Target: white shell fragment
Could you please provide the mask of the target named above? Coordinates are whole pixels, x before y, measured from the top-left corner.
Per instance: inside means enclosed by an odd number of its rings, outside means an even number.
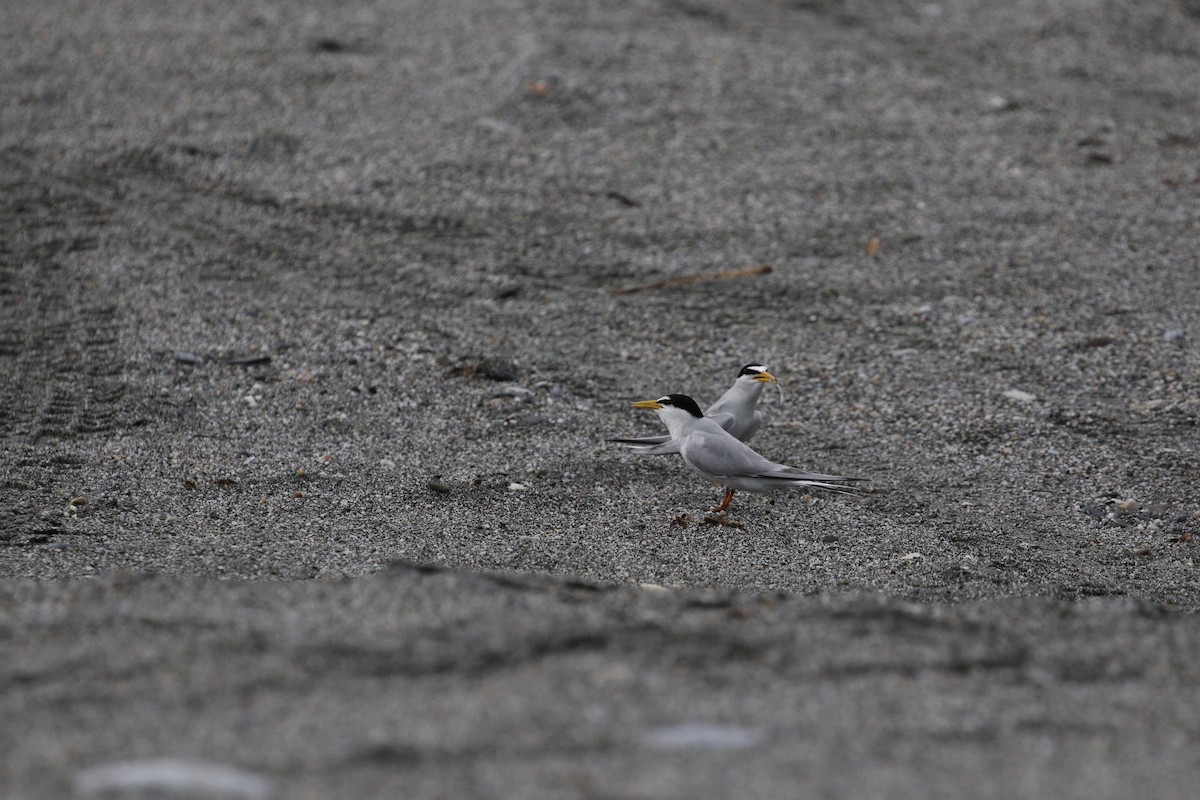
[[[270,797],[274,791],[270,780],[257,774],[237,768],[211,762],[163,758],[109,763],[85,769],[75,776],[75,787],[77,794],[92,795],[117,791],[159,794],[199,795],[256,800]]]
[[[1036,395],[1017,389],[1010,389],[1003,392],[1003,396],[1018,402],[1026,403],[1035,401],[1037,399]]]
[[[762,731],[742,726],[695,722],[689,722],[676,725],[651,729],[645,734],[643,741],[650,749],[666,751],[695,750],[738,750],[751,748],[765,741],[766,737]]]

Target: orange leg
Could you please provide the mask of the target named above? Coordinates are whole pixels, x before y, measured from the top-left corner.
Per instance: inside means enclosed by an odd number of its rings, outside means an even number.
[[[718,513],[726,511],[735,493],[735,490],[727,488],[722,502],[716,507],[709,510],[713,513]]]

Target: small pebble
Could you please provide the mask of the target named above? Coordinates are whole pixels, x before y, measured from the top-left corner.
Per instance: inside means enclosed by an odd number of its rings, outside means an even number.
[[[1126,512],[1136,512],[1140,507],[1139,503],[1133,499],[1126,500],[1123,500],[1116,503],[1116,507],[1121,511]]]
[[[70,506],[77,507],[87,505],[88,501],[85,497],[81,496],[73,498],[70,502]]]
[[[1135,556],[1144,556],[1150,554],[1151,550],[1149,547],[1138,547],[1131,550],[1131,554]]]
[[[516,482],[508,483],[508,491],[524,491],[530,488],[526,485],[521,483]]]
[[[427,487],[432,490],[439,493],[447,494],[451,492],[451,487],[439,478],[432,478],[427,481]]]
[[[313,50],[320,52],[335,53],[339,53],[345,51],[348,46],[339,40],[332,37],[322,37],[315,40],[312,46]]]
[[[834,543],[839,541],[840,537],[836,535],[832,534],[826,534],[821,539],[822,543]]]
[[[520,376],[521,370],[514,362],[499,358],[489,357],[481,360],[474,366],[474,374],[494,381],[516,381]]]
[[[912,552],[900,557],[898,561],[905,562],[910,562],[919,559],[923,559],[923,554],[915,552]]]
[[[491,397],[498,398],[527,399],[533,396],[533,391],[525,387],[519,386],[511,386],[495,391]]]
[[[483,128],[507,135],[519,136],[523,133],[522,129],[515,125],[490,117],[483,117],[478,120],[478,124]]]

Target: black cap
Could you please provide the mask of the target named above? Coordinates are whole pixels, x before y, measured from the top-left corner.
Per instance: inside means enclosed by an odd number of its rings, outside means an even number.
[[[693,416],[699,418],[704,416],[698,404],[690,397],[682,394],[672,394],[659,398],[657,402],[664,406],[674,407],[688,412]]]

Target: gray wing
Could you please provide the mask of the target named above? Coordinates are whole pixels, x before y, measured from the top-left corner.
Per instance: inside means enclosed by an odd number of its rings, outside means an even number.
[[[743,442],[750,440],[761,426],[764,418],[762,412],[755,410],[753,414],[751,422],[747,426],[741,433],[739,437]]]
[[[730,397],[731,392],[722,397],[705,412],[705,416],[716,421],[727,431],[742,441],[746,441],[752,437],[762,423],[763,417],[760,411],[746,407],[744,401],[739,403],[739,398]]]
[[[706,412],[705,416],[720,425],[722,429],[732,433],[737,422],[736,416],[729,412],[718,412],[714,413]]]
[[[718,477],[745,477],[776,473],[787,468],[762,456],[728,433],[700,430],[692,433],[684,443],[681,451],[684,458],[698,471],[707,476]]]
[[[832,491],[851,492],[857,491],[852,485],[862,480],[838,475],[800,471],[765,458],[743,443],[732,436],[714,431],[695,431],[684,443],[681,451],[684,458],[692,467],[705,476],[713,478],[750,478],[769,484],[799,484]]]

